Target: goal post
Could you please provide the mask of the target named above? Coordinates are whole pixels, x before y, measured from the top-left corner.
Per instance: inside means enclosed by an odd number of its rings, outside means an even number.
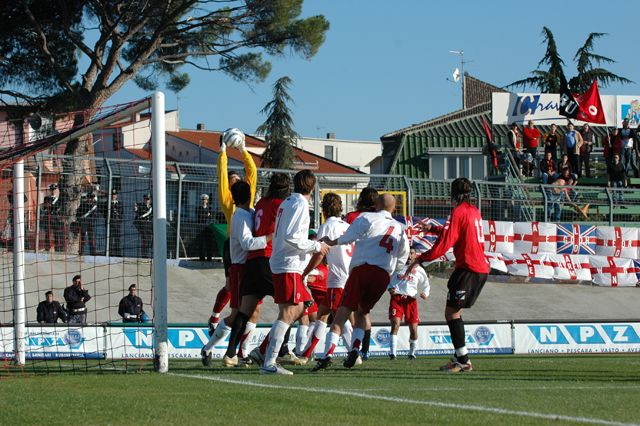
[[[168,337],[167,326],[168,322],[167,301],[168,294],[167,283],[167,235],[166,228],[167,224],[166,211],[166,167],[165,144],[165,118],[164,113],[165,107],[164,96],[163,92],[155,92],[152,96],[151,108],[152,120],[151,126],[152,176],[154,208],[153,217],[153,261],[154,305],[154,327],[155,367],[158,372],[165,374],[168,370]]]

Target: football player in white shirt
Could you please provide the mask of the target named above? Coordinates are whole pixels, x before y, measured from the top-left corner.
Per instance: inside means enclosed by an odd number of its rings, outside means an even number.
[[[273,240],[273,251],[269,262],[273,274],[274,294],[274,301],[279,305],[279,314],[271,329],[269,336],[269,342],[260,372],[264,374],[280,374],[289,375],[294,374],[276,364],[276,359],[285,335],[291,324],[300,317],[303,312],[303,302],[313,300],[303,282],[302,273],[305,266],[305,257],[306,253],[319,252],[325,255],[329,250],[329,246],[323,242],[309,240],[308,235],[310,219],[309,214],[309,200],[316,183],[315,175],[310,170],[303,170],[294,175],[294,193],[285,200],[278,209]]]
[[[416,359],[415,352],[418,336],[418,325],[420,321],[418,311],[418,304],[416,297],[418,294],[418,288],[421,288],[420,298],[426,300],[430,293],[430,285],[428,276],[421,266],[417,265],[410,271],[407,271],[407,265],[394,272],[389,285],[388,290],[391,295],[389,310],[389,318],[391,325],[391,339],[390,356],[391,360],[396,360],[397,336],[401,321],[404,316],[406,326],[408,325],[410,333],[410,349],[407,357],[411,360]],[[409,257],[406,263],[411,263],[416,257],[416,250],[412,247],[409,253]]]
[[[201,351],[203,365],[211,366],[211,352],[213,347],[224,340],[231,331],[231,325],[237,314],[240,300],[239,289],[245,270],[248,251],[265,248],[272,236],[253,237],[254,219],[254,210],[250,207],[251,199],[251,186],[247,183],[239,180],[231,188],[231,192],[236,208],[230,224],[230,249],[231,265],[229,271],[230,297],[230,306],[232,310],[229,316],[220,321],[210,339]],[[229,358],[225,355],[223,362],[224,366],[232,367],[238,364],[238,357]]]
[[[315,300],[318,305],[318,319],[310,326],[311,337],[303,351],[300,358],[304,365],[312,357],[316,346],[326,333],[327,321],[330,313],[336,314],[342,299],[343,290],[349,274],[349,267],[353,253],[353,244],[347,245],[337,245],[331,248],[325,257],[319,253],[313,256],[303,275],[304,277],[312,271],[326,258],[328,266],[327,290],[325,300]],[[342,200],[336,193],[326,193],[323,198],[321,206],[325,221],[318,230],[318,238],[326,238],[333,240],[343,235],[350,225],[341,219],[342,207]],[[346,321],[342,331],[343,340],[347,346],[351,343],[352,327],[351,322]]]
[[[331,365],[331,356],[339,340],[343,325],[353,311],[355,314],[355,325],[350,352],[343,364],[346,368],[351,368],[361,360],[360,349],[365,329],[370,326],[367,315],[387,289],[390,279],[390,274],[404,265],[408,256],[409,248],[407,237],[402,224],[392,218],[396,203],[395,198],[388,193],[378,197],[378,211],[374,213],[363,213],[352,223],[345,234],[334,240],[324,239],[330,246],[355,243],[354,252],[350,265],[350,274],[345,286],[342,300],[326,338],[325,352],[322,359],[318,361],[313,371],[324,369]]]

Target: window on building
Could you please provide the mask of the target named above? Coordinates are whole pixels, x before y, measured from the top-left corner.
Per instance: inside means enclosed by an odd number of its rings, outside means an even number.
[[[121,142],[121,136],[120,132],[115,132],[112,136],[113,147],[113,151],[119,151],[121,148],[122,147]]]
[[[454,179],[458,177],[457,162],[457,157],[455,156],[449,156],[447,157],[446,158],[446,163],[447,167],[446,172],[447,176],[445,177],[448,179]]]
[[[445,157],[438,155],[434,155],[429,159],[430,165],[430,172],[429,176],[433,179],[444,179],[445,177],[444,165]]]
[[[459,176],[457,177],[463,177],[470,178],[470,166],[469,168],[470,158],[467,156],[460,156],[459,159]]]
[[[330,145],[325,145],[324,150],[324,156],[325,158],[330,160],[334,160],[334,147]]]
[[[477,155],[472,157],[472,175],[473,179],[483,179],[485,176],[485,172],[484,168],[485,162],[485,157],[482,155]]]

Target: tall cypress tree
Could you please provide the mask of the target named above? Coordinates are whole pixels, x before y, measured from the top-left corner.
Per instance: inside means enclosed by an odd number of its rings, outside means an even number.
[[[273,99],[260,111],[268,116],[266,121],[258,127],[257,132],[264,135],[267,147],[263,155],[263,160],[262,165],[266,167],[281,169],[293,169],[293,148],[299,136],[293,129],[293,121],[290,109],[287,104],[293,101],[288,92],[292,81],[289,77],[285,76],[280,78],[275,82],[273,90]]]

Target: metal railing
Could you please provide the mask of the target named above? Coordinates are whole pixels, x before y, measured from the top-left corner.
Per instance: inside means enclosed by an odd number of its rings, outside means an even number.
[[[70,181],[74,168],[63,165],[65,161],[89,161],[85,159],[56,156],[39,156],[27,172],[34,184],[28,186],[26,251],[50,251],[131,257],[150,257],[150,228],[139,221],[136,205],[142,209],[144,194],[151,192],[151,162],[127,159],[91,159],[93,173],[74,189],[77,196],[73,202],[78,209],[88,200],[83,194],[90,193],[95,196],[97,207],[90,218],[62,217],[58,223],[45,205],[49,185],[57,183],[62,185],[63,200],[70,190],[64,188],[64,182]],[[473,197],[485,219],[509,221],[540,221],[583,222],[636,227],[640,222],[640,189],[575,186],[567,189],[570,198],[556,196],[560,190],[557,186],[513,182],[475,181]],[[167,225],[168,257],[172,259],[219,257],[226,233],[226,223],[220,208],[217,193],[218,184],[216,165],[210,165],[167,162]],[[335,191],[342,195],[344,213],[354,209],[359,191],[368,185],[396,193],[400,202],[396,213],[422,217],[443,218],[448,216],[451,210],[449,190],[450,182],[441,180],[413,179],[398,175],[373,175],[317,174],[317,188],[310,203],[311,227],[319,227],[321,193]],[[273,170],[259,168],[256,199],[266,192]],[[201,193],[209,196],[210,215],[204,219],[198,212]],[[120,207],[116,208],[110,202],[111,190],[116,190]],[[120,210],[119,220],[113,220],[114,210]],[[5,224],[10,220],[9,210],[5,210]],[[74,237],[77,243],[69,245],[67,240]],[[291,178],[296,171],[284,170]]]

